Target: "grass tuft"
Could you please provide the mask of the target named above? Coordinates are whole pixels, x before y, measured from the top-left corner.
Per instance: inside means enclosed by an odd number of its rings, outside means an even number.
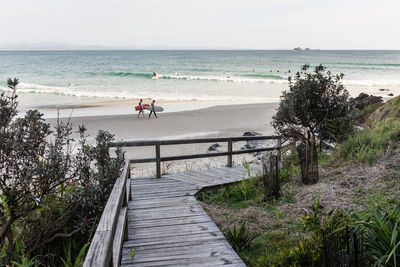
[[[374,128],[367,129],[354,135],[354,136],[343,142],[333,154],[332,160],[337,162],[360,163],[366,163],[371,164],[375,163],[378,158],[388,152],[392,152],[397,146],[400,141],[400,118],[389,118],[376,124]]]

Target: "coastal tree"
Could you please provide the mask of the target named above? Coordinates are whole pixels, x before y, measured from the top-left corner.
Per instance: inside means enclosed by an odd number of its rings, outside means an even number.
[[[65,123],[58,119],[54,131],[44,119],[42,114],[36,110],[31,110],[21,117],[17,117],[17,91],[18,79],[9,79],[7,83],[11,93],[1,92],[0,98],[0,250],[6,250],[7,254],[5,259],[0,258],[0,264],[10,262],[13,258],[14,247],[16,238],[27,247],[26,252],[28,256],[33,254],[40,250],[53,249],[53,245],[61,239],[70,238],[77,234],[86,242],[91,230],[95,226],[111,190],[115,180],[120,174],[124,160],[124,155],[121,149],[116,149],[116,158],[109,156],[109,148],[114,136],[104,131],[99,131],[96,140],[96,145],[89,145],[86,140],[85,127],[80,125],[78,133],[79,137],[77,141],[72,138],[72,126],[69,120]]]
[[[316,66],[313,72],[309,71],[310,65],[303,65],[301,72],[297,72],[294,78],[289,77],[289,90],[283,92],[277,112],[274,116],[271,124],[279,134],[288,139],[294,143],[299,156],[299,161],[301,168],[302,182],[308,184],[314,183],[319,180],[318,163],[318,155],[317,144],[321,149],[323,140],[340,140],[352,131],[357,114],[355,106],[347,91],[341,81],[344,75],[342,74],[333,74],[322,65]]]

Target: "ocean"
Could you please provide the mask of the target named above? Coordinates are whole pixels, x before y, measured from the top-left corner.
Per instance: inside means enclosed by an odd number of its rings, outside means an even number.
[[[187,108],[202,107],[207,103],[214,105],[223,104],[278,102],[282,91],[288,88],[287,77],[293,75],[306,63],[312,66],[324,64],[332,73],[345,73],[343,83],[354,97],[361,91],[387,97],[388,93],[400,94],[400,51],[326,51],[322,50],[300,51],[281,50],[271,51],[209,51],[118,51],[0,51],[0,90],[6,90],[6,78],[19,78],[21,83],[18,88],[19,99],[21,109],[35,108],[42,109],[51,109],[65,107],[106,106],[117,106],[123,103],[136,103],[138,99],[156,99],[157,103],[175,103],[175,107]],[[153,79],[153,72],[157,73],[157,79]],[[389,89],[384,91],[378,89]]]

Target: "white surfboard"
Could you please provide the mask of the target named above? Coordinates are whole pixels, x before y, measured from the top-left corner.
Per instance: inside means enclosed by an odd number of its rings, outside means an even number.
[[[158,112],[162,112],[164,110],[163,107],[159,106],[154,106],[154,111]],[[152,110],[152,106],[150,105],[148,106],[147,106],[144,108],[150,111]]]

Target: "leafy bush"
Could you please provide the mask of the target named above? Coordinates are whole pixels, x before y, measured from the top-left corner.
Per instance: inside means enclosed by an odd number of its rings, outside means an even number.
[[[271,124],[279,134],[295,143],[298,152],[301,169],[301,175],[303,183],[314,183],[319,180],[317,143],[326,140],[341,140],[353,131],[353,123],[357,117],[356,108],[347,91],[341,82],[344,74],[334,75],[322,65],[317,66],[313,72],[308,71],[310,65],[303,65],[301,72],[297,72],[293,79],[289,77],[289,90],[283,92],[277,112],[274,116]]]
[[[228,241],[236,252],[240,253],[239,252],[249,248],[251,243],[259,234],[255,234],[249,233],[244,222],[242,223],[239,229],[237,229],[235,224],[232,228],[233,229],[228,229],[224,231],[226,237]]]
[[[400,203],[390,209],[381,207],[378,204],[373,198],[369,198],[369,204],[365,206],[365,211],[353,214],[354,221],[365,233],[363,242],[366,248],[366,255],[368,260],[376,266],[400,266]]]
[[[286,249],[279,248],[279,253],[278,257],[273,258],[266,256],[260,258],[259,262],[261,266],[322,266],[323,262],[323,255],[324,237],[329,239],[329,235],[341,230],[349,223],[349,218],[343,215],[343,213],[339,211],[330,211],[326,213],[323,212],[321,206],[320,199],[321,198],[314,199],[312,212],[300,219],[302,223],[302,228],[304,235],[295,248],[291,249],[284,248]],[[331,246],[329,249],[335,250],[339,250],[342,248],[336,248]]]
[[[124,155],[121,149],[117,149],[115,158],[110,157],[109,149],[113,136],[105,131],[99,131],[96,140],[96,145],[87,144],[84,127],[80,125],[78,141],[71,138],[72,126],[70,122],[57,121],[54,132],[38,110],[30,110],[22,117],[17,117],[17,101],[16,88],[18,84],[18,79],[8,79],[8,85],[12,92],[8,96],[4,91],[0,95],[0,230],[1,250],[5,256],[0,259],[0,266],[19,259],[18,244],[26,248],[23,253],[25,258],[39,260],[35,255],[41,255],[40,260],[43,265],[59,265],[61,260],[53,255],[62,255],[64,239],[75,238],[80,245],[86,243],[100,216],[114,182],[120,174],[124,161]],[[72,153],[74,148],[77,153]]]

